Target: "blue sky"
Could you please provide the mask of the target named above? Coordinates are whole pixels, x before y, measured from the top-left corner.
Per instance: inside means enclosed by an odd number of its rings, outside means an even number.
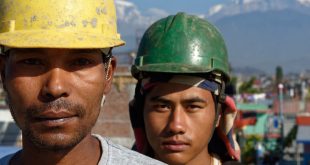
[[[182,11],[195,14],[196,13],[207,13],[208,9],[212,6],[219,3],[223,2],[228,0],[129,0],[137,5],[139,9],[143,12],[148,9],[151,8],[157,8],[162,9],[166,11],[171,14],[173,14],[177,12]]]

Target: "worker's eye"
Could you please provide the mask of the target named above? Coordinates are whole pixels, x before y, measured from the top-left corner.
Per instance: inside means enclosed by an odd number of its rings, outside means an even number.
[[[157,103],[153,105],[153,109],[157,111],[164,112],[165,111],[169,111],[171,109],[171,105],[164,103]]]
[[[83,58],[76,58],[78,59],[74,59],[72,63],[73,66],[87,66],[93,64],[93,61],[91,59]]]
[[[19,63],[27,65],[42,65],[43,63],[41,59],[33,58],[29,58],[21,60],[20,59]]]
[[[186,106],[186,109],[191,112],[194,112],[204,108],[202,105],[196,104],[190,104]]]

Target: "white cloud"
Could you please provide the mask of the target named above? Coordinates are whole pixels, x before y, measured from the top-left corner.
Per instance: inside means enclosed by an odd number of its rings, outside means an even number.
[[[243,4],[248,4],[253,3],[258,0],[243,0]]]
[[[158,19],[165,17],[169,15],[169,13],[164,10],[157,8],[151,8],[142,13],[137,6],[133,3],[129,1],[121,0],[115,0],[117,15],[119,21],[136,26],[141,26],[145,27],[150,25],[152,23]]]
[[[156,8],[151,8],[147,10],[147,13],[154,16],[155,14],[155,16],[164,17],[169,15],[169,13],[164,10]]]
[[[213,15],[220,12],[224,7],[224,5],[222,4],[218,4],[210,8],[208,15]]]
[[[306,6],[310,6],[310,0],[296,0],[301,4]]]
[[[115,0],[116,10],[118,19],[125,22],[128,22],[132,20],[132,18],[137,18],[141,17],[141,13],[140,12],[137,8],[136,5],[130,2],[122,0]]]

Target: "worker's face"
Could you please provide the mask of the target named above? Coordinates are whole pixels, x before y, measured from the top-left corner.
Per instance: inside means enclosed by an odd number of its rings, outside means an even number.
[[[169,164],[185,164],[204,161],[208,156],[208,144],[213,133],[215,117],[215,110],[214,101],[210,92],[204,89],[196,87],[190,87],[186,85],[167,83],[161,83],[154,87],[146,97],[144,109],[144,115],[145,129],[148,141],[155,153],[155,158],[163,161]]]
[[[91,130],[97,119],[100,110],[102,98],[109,90],[113,72],[115,67],[115,60],[113,59],[107,71],[105,69],[105,65],[100,50],[94,49],[84,50],[62,49],[11,49],[9,56],[1,59],[2,68],[1,73],[5,90],[7,93],[7,98],[11,111],[13,117],[22,131],[23,137],[23,142],[37,147],[58,150],[72,147],[79,143],[86,135],[90,134]]]

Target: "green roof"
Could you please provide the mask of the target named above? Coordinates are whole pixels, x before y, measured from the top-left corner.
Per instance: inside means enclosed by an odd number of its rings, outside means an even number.
[[[263,104],[247,103],[237,103],[237,105],[236,105],[238,110],[243,111],[265,111],[269,109],[268,105]]]
[[[253,126],[247,126],[244,131],[245,134],[248,135],[264,135],[265,131],[265,125],[267,121],[269,115],[267,114],[257,114],[257,121],[255,125]]]

